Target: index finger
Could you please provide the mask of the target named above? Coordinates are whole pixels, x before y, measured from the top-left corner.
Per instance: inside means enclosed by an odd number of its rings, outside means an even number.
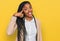
[[[23,12],[23,8],[22,7],[21,14]]]

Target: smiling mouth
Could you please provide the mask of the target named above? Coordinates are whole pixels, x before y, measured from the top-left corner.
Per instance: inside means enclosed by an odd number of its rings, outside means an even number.
[[[27,13],[30,15],[32,15],[32,12]]]

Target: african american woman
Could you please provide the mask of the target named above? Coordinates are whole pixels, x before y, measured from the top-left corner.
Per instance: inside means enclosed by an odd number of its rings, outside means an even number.
[[[40,23],[38,19],[34,17],[32,7],[30,2],[28,1],[23,1],[19,6],[16,14],[15,12],[12,17],[8,26],[7,33],[8,35],[12,35],[15,31],[17,29],[18,30],[16,40],[14,41],[42,41],[41,28],[41,27]]]

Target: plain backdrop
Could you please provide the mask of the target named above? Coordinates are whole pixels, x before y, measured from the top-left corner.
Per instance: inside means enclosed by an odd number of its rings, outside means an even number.
[[[33,12],[35,13],[33,13],[35,17],[39,19],[41,23],[41,27],[42,33],[43,41],[60,41],[60,0],[29,0],[31,3],[33,8]],[[25,0],[0,0],[0,41],[14,41],[17,34],[16,35],[17,31],[16,29],[16,32],[12,35],[8,36],[6,33],[7,27],[12,16],[15,12],[17,12],[18,7],[21,2]]]

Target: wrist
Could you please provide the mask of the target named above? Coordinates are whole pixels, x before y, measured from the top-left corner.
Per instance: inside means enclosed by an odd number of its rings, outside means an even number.
[[[15,14],[12,16],[17,17]]]

